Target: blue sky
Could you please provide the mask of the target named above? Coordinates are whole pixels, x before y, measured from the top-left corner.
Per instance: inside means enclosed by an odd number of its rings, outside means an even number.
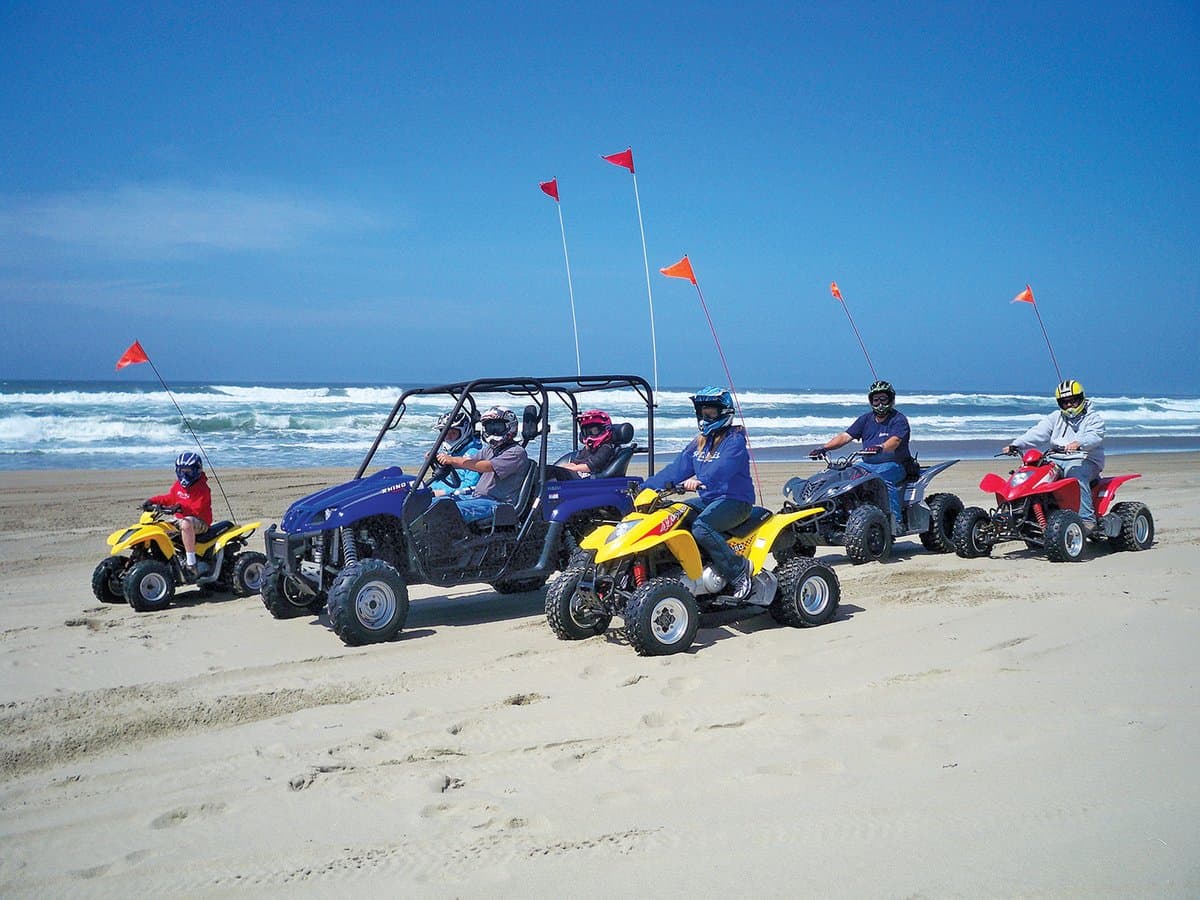
[[[138,337],[169,380],[408,382],[575,370],[574,349],[558,216],[537,182],[558,176],[586,370],[651,372],[646,288],[631,177],[598,157],[633,146],[649,250],[662,384],[688,386],[725,380],[693,288],[656,270],[690,254],[738,386],[860,386],[871,378],[829,281],[838,281],[878,370],[901,388],[1048,390],[1057,381],[1031,307],[1008,301],[1030,281],[1063,371],[1101,392],[1200,392],[1200,12],[1195,4],[485,4],[175,4],[2,2],[0,16],[0,302],[5,312],[0,378],[111,378],[117,356]]]

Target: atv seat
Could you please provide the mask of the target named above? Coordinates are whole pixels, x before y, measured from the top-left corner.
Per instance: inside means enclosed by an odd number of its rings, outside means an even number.
[[[613,440],[617,448],[614,458],[609,465],[599,472],[594,473],[593,477],[598,478],[624,477],[630,462],[638,447],[633,441],[634,432],[633,425],[629,423],[621,423],[613,426]]]
[[[539,466],[537,461],[531,458],[526,462],[526,469],[518,495],[512,504],[502,503],[497,506],[490,523],[486,519],[472,524],[476,525],[486,532],[495,528],[518,526],[525,517],[537,492]]]
[[[748,536],[765,521],[773,515],[770,510],[762,507],[753,507],[749,516],[744,522],[732,529],[724,533],[732,537],[741,538]]]
[[[211,524],[203,533],[197,535],[197,539],[207,542],[214,540],[226,532],[235,527],[235,523],[225,520]]]

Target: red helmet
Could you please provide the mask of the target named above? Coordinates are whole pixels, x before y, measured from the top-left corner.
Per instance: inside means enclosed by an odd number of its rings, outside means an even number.
[[[595,409],[582,412],[578,417],[580,438],[590,450],[594,451],[604,443],[612,438],[612,425],[610,416],[602,410]]]

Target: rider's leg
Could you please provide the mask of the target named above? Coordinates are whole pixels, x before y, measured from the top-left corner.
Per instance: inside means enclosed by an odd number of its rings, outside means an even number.
[[[1100,468],[1090,459],[1068,461],[1063,467],[1063,476],[1074,478],[1078,481],[1080,494],[1079,511],[1080,518],[1086,523],[1095,524],[1095,516],[1091,488],[1091,482],[1100,476]]]
[[[499,503],[495,499],[484,497],[454,497],[465,523],[469,523],[484,520],[492,517]]]
[[[886,482],[889,501],[895,522],[899,525],[902,520],[901,497],[899,486],[905,479],[905,469],[898,463],[892,462],[884,463],[858,463],[863,467],[880,476]]]
[[[747,502],[730,499],[721,499],[705,506],[692,525],[692,533],[698,543],[706,552],[716,570],[729,581],[742,574],[745,565],[744,560],[731,549],[722,533],[736,527],[748,518],[753,506]],[[697,508],[701,508],[701,503],[691,503]]]
[[[186,555],[186,565],[195,567],[196,563],[196,529],[192,517],[180,517],[176,520]]]

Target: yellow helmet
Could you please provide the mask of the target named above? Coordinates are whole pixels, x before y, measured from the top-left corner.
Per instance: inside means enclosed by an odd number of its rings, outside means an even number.
[[[1058,405],[1063,414],[1069,417],[1074,417],[1082,414],[1086,407],[1086,397],[1084,389],[1081,383],[1075,380],[1064,380],[1056,388],[1055,395]]]

